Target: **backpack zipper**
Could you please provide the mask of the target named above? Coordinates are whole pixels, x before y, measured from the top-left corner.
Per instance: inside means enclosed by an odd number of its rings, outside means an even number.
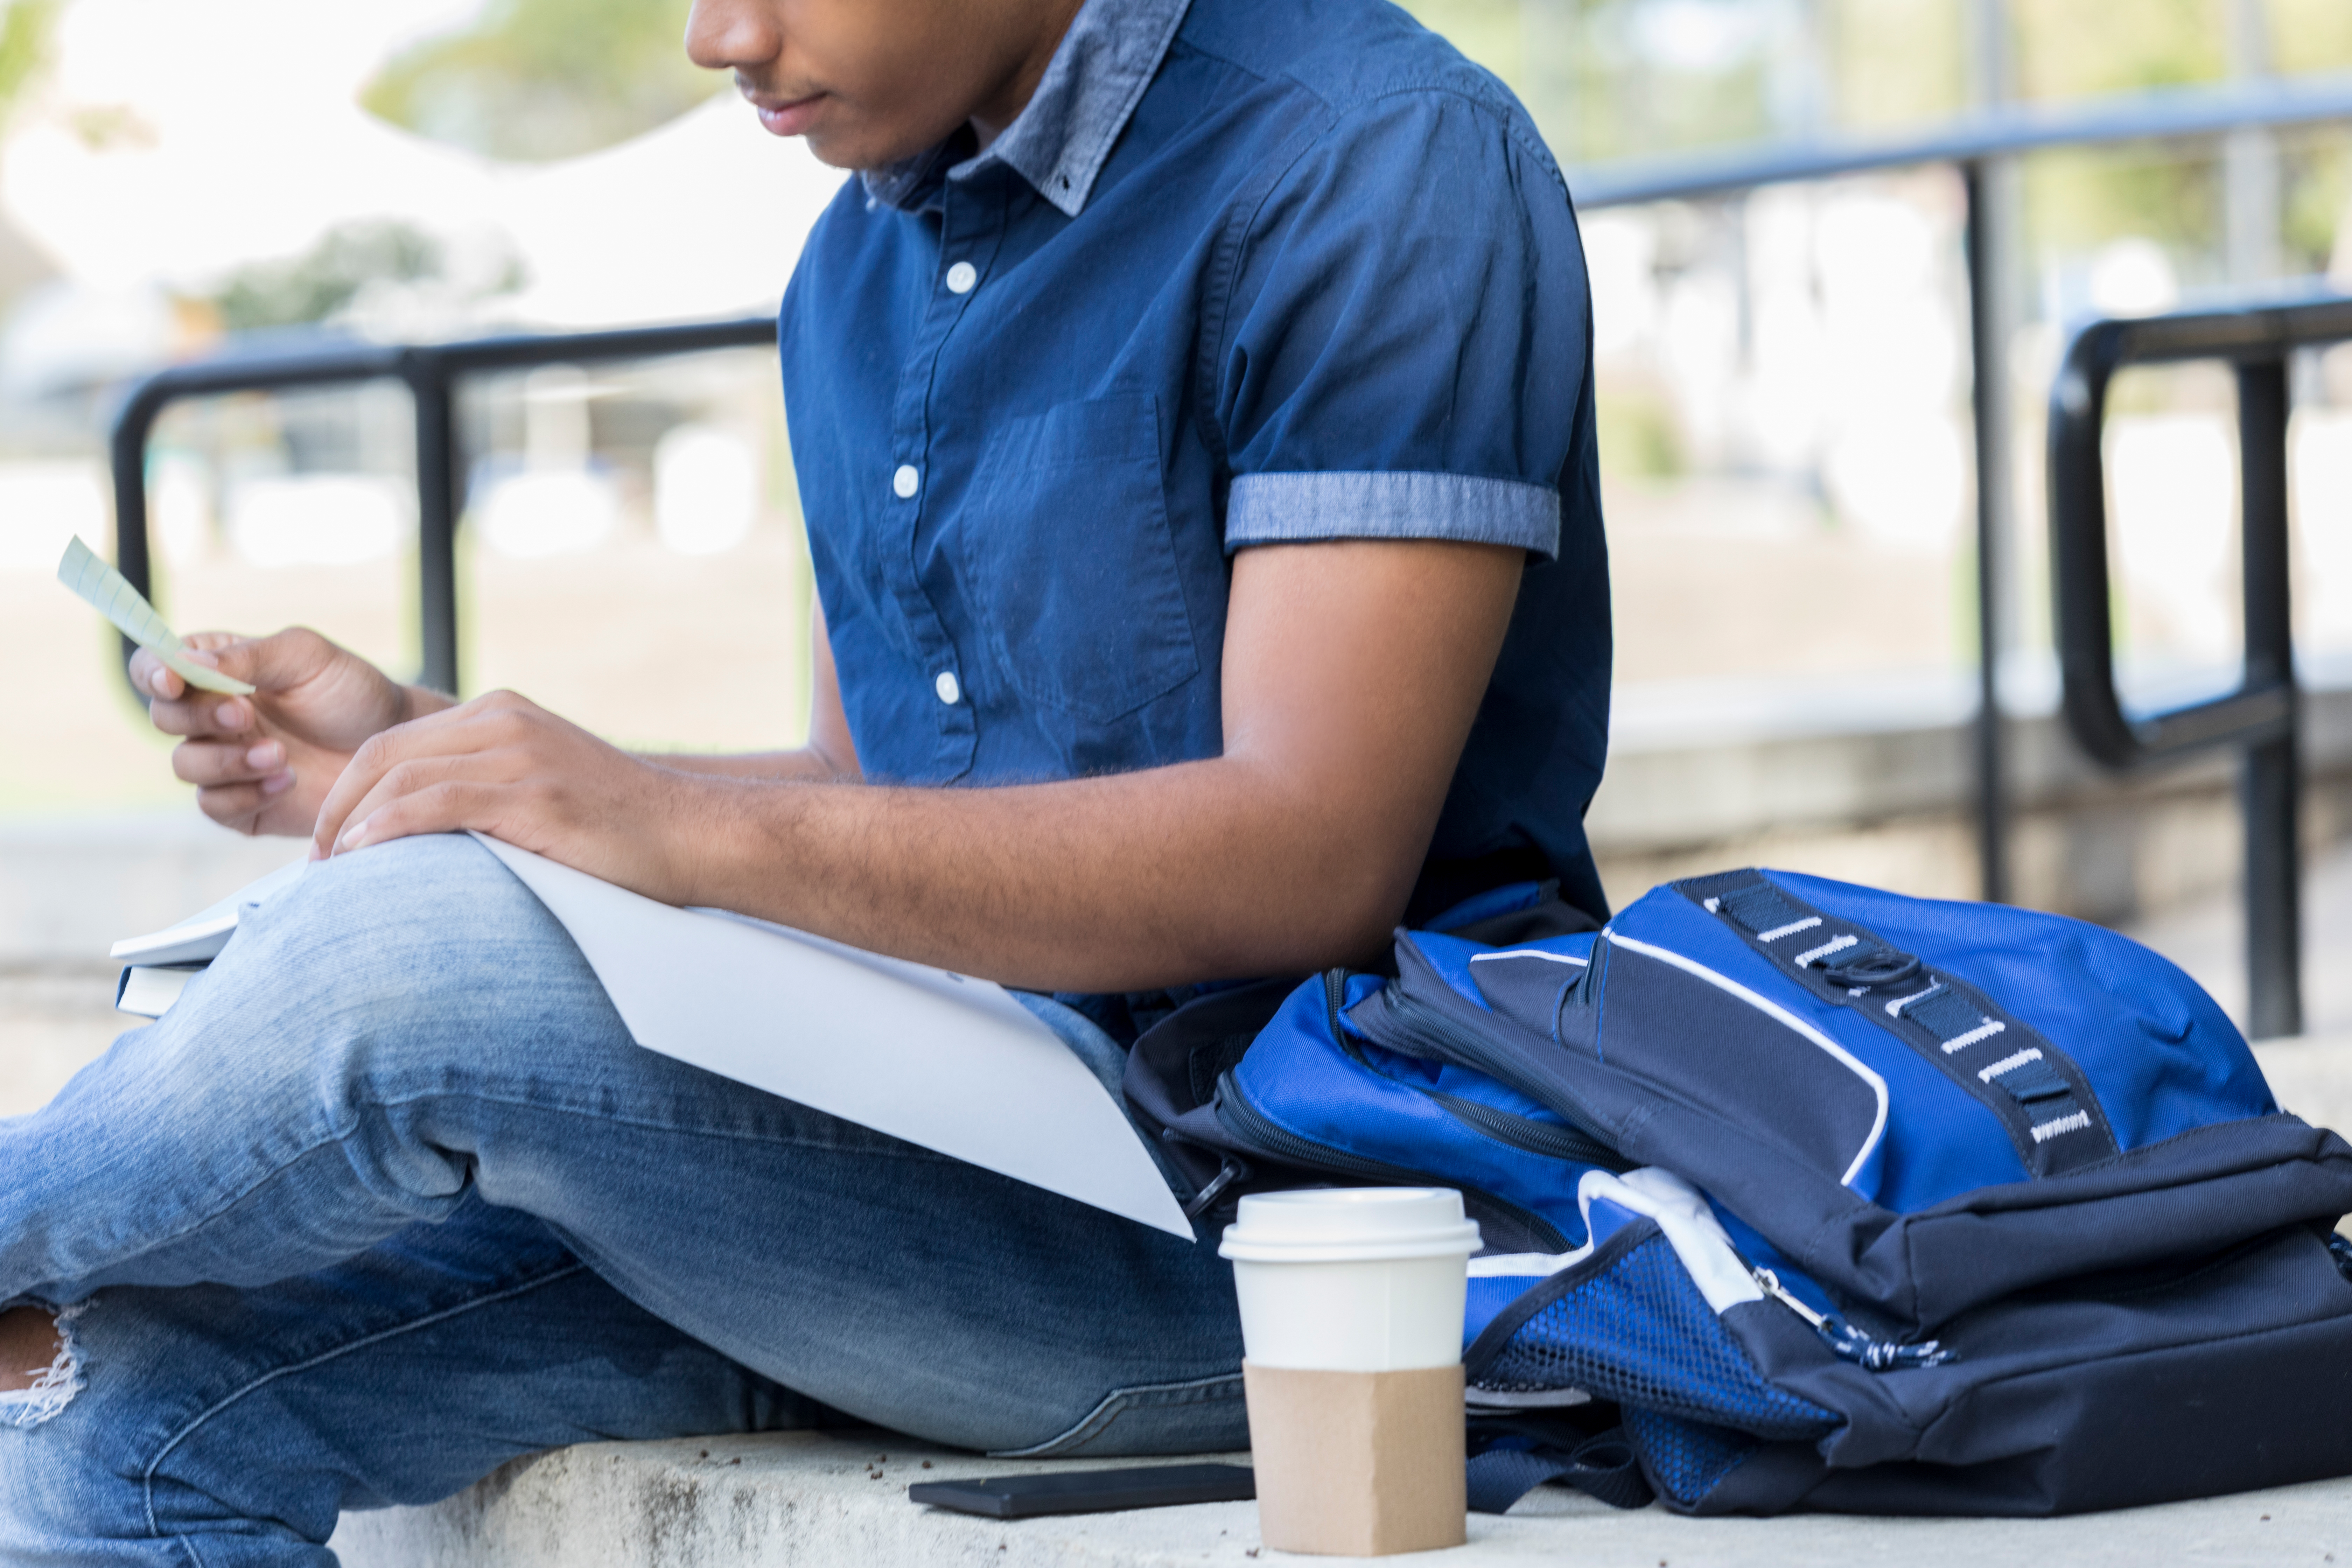
[[[1382,1019],[1392,1022],[1407,1040],[1433,1047],[1441,1058],[1478,1070],[1487,1070],[1480,1043],[1444,1013],[1403,991],[1399,984],[1393,982],[1381,991]]]
[[[1555,1225],[1535,1212],[1484,1190],[1431,1173],[1344,1152],[1316,1143],[1276,1124],[1247,1101],[1228,1069],[1220,1079],[1214,1115],[1232,1135],[1267,1151],[1275,1158],[1292,1164],[1322,1169],[1381,1184],[1419,1186],[1451,1186],[1525,1226],[1535,1238],[1556,1253],[1571,1250],[1567,1238]]]
[[[1341,1026],[1341,1015],[1344,1009],[1346,985],[1349,973],[1345,968],[1334,967],[1324,972],[1322,976],[1327,1013],[1327,1023],[1335,1039],[1345,1042],[1345,1032]]]
[[[1401,1043],[1391,1047],[1411,1055],[1430,1056],[1431,1052],[1409,1048],[1419,1044],[1433,1047],[1434,1058],[1493,1076],[1479,1042],[1471,1032],[1437,1007],[1409,994],[1393,982],[1378,994],[1382,1005],[1378,1020],[1392,1025]],[[1587,1152],[1564,1156],[1617,1170],[1631,1169],[1615,1148],[1589,1129],[1562,1115],[1567,1131],[1589,1142],[1592,1149],[1605,1152],[1606,1159],[1594,1159]],[[1364,1032],[1377,1039],[1380,1036],[1368,1026]],[[1550,1153],[1556,1151],[1540,1149],[1532,1152]]]
[[[1623,1157],[1577,1128],[1544,1122],[1439,1090],[1419,1089],[1452,1116],[1489,1138],[1526,1152],[1558,1158],[1621,1173],[1633,1167]]]
[[[1902,1368],[1932,1367],[1957,1359],[1957,1352],[1943,1348],[1934,1340],[1907,1344],[1878,1340],[1840,1318],[1820,1313],[1786,1289],[1772,1269],[1757,1267],[1749,1270],[1759,1289],[1807,1322],[1836,1355],[1874,1373]]]
[[[1618,1152],[1576,1127],[1550,1124],[1420,1085],[1405,1085],[1426,1096],[1452,1116],[1477,1132],[1522,1152],[1591,1165],[1619,1173],[1632,1167]],[[1323,974],[1328,1026],[1336,1043],[1359,1065],[1378,1073],[1351,1038],[1342,1023],[1348,971],[1335,968]]]

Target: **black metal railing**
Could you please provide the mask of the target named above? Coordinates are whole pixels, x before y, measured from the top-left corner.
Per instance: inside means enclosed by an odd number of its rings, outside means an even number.
[[[2328,297],[2149,318],[2095,321],[2074,335],[2053,388],[2048,428],[2053,585],[2064,716],[2074,737],[2094,758],[2115,770],[2146,768],[2223,747],[2241,751],[2250,1034],[2261,1039],[2301,1031],[2298,716],[2291,616],[2287,449],[2291,355],[2296,349],[2352,340],[2352,298]],[[2112,378],[2126,366],[2218,360],[2231,364],[2236,383],[2241,496],[2243,668],[2238,689],[2224,696],[2154,714],[2128,714],[2116,682],[2106,480],[2102,437]]]
[[[2007,536],[2003,513],[2013,471],[2008,405],[2000,375],[1982,373],[1999,363],[1999,277],[2010,214],[1995,196],[1994,171],[2021,155],[2053,149],[2211,137],[2231,132],[2352,120],[2352,76],[2332,75],[2153,91],[2054,107],[2014,105],[1980,111],[1921,133],[1771,145],[1570,171],[1570,185],[1583,210],[1663,201],[1725,197],[1768,186],[1937,164],[1953,166],[1962,175],[1972,375],[1978,684],[1972,760],[1980,895],[1997,902],[2009,897],[2006,740],[1996,679],[2003,640]]]
[[[166,369],[135,385],[119,412],[110,438],[119,569],[141,593],[152,592],[145,454],[155,423],[176,402],[226,394],[401,381],[413,397],[418,525],[418,593],[422,683],[455,693],[458,679],[458,628],[454,529],[463,508],[467,467],[458,435],[455,400],[459,383],[469,374],[555,364],[642,360],[775,342],[775,321],[761,318],[584,333],[511,335],[432,345],[390,346],[361,344],[311,348],[279,354],[235,356]]]

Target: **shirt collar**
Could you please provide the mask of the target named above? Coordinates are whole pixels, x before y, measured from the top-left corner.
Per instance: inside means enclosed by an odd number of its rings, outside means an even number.
[[[1011,167],[1066,216],[1078,216],[1105,162],[1164,58],[1191,0],[1085,0],[1026,107],[986,151],[974,154],[968,127],[921,155],[860,174],[870,202],[916,211],[933,204],[942,179],[965,180],[997,163]]]

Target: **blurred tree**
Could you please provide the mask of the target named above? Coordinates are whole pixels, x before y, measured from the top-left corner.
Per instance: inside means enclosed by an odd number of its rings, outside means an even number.
[[[428,236],[404,223],[344,226],[329,232],[309,251],[293,258],[250,264],[233,272],[209,300],[229,331],[250,331],[324,321],[343,310],[369,285],[379,282],[413,283],[437,279],[444,270],[440,247]]]
[[[2113,0],[2011,0],[2011,17],[2018,43],[2019,96],[2029,100],[2052,100],[2218,80],[2228,69],[2225,0],[2134,0],[2121,6]]]
[[[64,0],[0,0],[0,127],[4,127],[40,81],[50,60],[55,21]],[[4,218],[0,218],[0,308],[9,307],[30,289],[55,277],[54,263]]]
[[[2218,145],[2202,142],[2139,144],[2047,153],[2027,162],[2026,226],[2032,251],[2046,257],[2083,258],[2116,238],[2146,238],[2160,244],[2182,285],[2216,285],[2225,277],[2222,238],[2223,188]],[[2226,0],[2010,0],[2020,97],[2049,102],[2221,80],[2229,71]]]
[[[1558,154],[1569,163],[1640,157],[1822,130],[1878,128],[1932,121],[1961,109],[1965,84],[1960,42],[1963,0],[1401,0],[1406,9],[1503,79],[1526,102]]]
[[[2344,69],[2352,66],[2352,8],[2339,0],[2269,0],[2267,6],[2271,47],[2274,68],[2284,73]]]
[[[453,268],[444,247],[430,235],[406,223],[385,221],[342,225],[329,231],[309,250],[296,257],[246,265],[227,276],[205,300],[226,331],[247,331],[310,324],[350,317],[355,309],[382,302],[385,291],[432,297],[460,307],[516,289],[525,281],[519,264],[509,258],[486,273],[480,266]]]
[[[421,44],[393,59],[362,92],[363,105],[381,117],[427,136],[506,160],[541,161],[577,155],[629,139],[673,119],[719,90],[726,79],[693,67],[684,57],[682,39],[690,0],[491,0],[476,22],[464,28]]]
[[[1860,131],[1915,127],[1965,111],[1970,89],[1966,38],[1967,14],[1962,0],[1831,0],[1823,8],[1832,33],[1830,50],[1831,103],[1826,120],[1840,130]]]
[[[63,0],[10,0],[0,13],[0,114],[5,114],[36,79],[48,60],[55,20]]]

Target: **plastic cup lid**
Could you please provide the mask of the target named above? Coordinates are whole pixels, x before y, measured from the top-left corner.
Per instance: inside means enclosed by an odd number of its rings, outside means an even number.
[[[1228,1258],[1256,1263],[1371,1261],[1472,1254],[1480,1245],[1478,1226],[1465,1218],[1460,1192],[1448,1188],[1351,1188],[1309,1190],[1248,1195],[1240,1200],[1236,1223],[1226,1229],[1219,1253]]]

